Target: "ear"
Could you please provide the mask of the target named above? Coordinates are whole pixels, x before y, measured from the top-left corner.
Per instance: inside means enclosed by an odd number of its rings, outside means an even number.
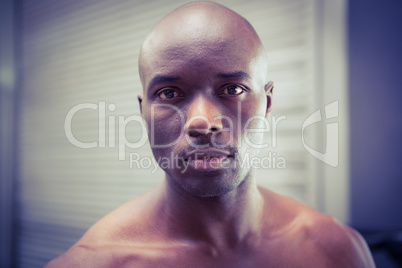
[[[267,99],[267,106],[266,115],[267,117],[271,109],[272,101],[272,96],[274,85],[273,81],[269,81],[265,86],[265,92]]]
[[[142,94],[139,94],[137,97],[139,104],[140,110],[141,115],[142,113]]]

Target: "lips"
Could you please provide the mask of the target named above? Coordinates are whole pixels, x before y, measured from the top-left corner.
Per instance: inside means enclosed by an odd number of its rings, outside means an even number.
[[[216,148],[209,148],[205,149],[199,149],[189,152],[186,156],[184,160],[189,163],[189,165],[195,169],[208,170],[223,168],[225,163],[227,164],[228,158],[232,157],[229,151]]]
[[[198,149],[191,151],[187,154],[186,153],[185,159],[186,161],[198,159],[206,159],[222,157],[226,157],[230,156],[230,152],[226,150],[210,147],[211,148],[202,149]]]

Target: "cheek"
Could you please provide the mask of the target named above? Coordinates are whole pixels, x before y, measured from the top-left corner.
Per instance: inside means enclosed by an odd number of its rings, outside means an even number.
[[[244,126],[245,127],[247,123],[251,125],[257,126],[258,122],[262,122],[265,120],[266,116],[267,103],[266,96],[262,94],[256,94],[241,103],[241,107],[239,107],[241,110],[241,116],[242,126]],[[254,119],[254,118],[259,120],[251,120]]]
[[[174,108],[168,107],[154,107],[144,112],[144,117],[147,124],[149,140],[151,145],[161,145],[170,144],[179,138],[183,134],[184,124],[184,118],[180,111],[176,111]]]
[[[261,96],[253,98],[243,105],[241,115],[242,133],[242,139],[249,147],[253,147],[253,145],[257,145],[262,143],[264,135],[264,132],[267,126],[266,109],[266,100]]]

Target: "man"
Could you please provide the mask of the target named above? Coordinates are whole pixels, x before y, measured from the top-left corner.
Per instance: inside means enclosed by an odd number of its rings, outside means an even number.
[[[208,2],[195,2],[180,7],[161,20],[147,37],[142,47],[139,60],[139,69],[144,95],[139,97],[142,117],[146,123],[153,153],[156,159],[165,158],[171,159],[170,165],[160,166],[165,172],[165,181],[155,189],[125,204],[96,223],[74,246],[61,256],[49,263],[49,267],[268,267],[374,267],[370,253],[364,241],[357,232],[314,210],[293,200],[257,186],[250,165],[240,165],[241,157],[247,154],[254,158],[258,152],[254,145],[261,143],[263,134],[257,131],[247,132],[246,126],[250,129],[262,128],[263,121],[258,119],[266,116],[270,109],[273,84],[267,80],[267,63],[261,41],[252,27],[243,17],[221,5]]]

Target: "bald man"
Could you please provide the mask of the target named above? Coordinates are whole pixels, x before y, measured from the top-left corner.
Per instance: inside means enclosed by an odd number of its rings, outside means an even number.
[[[263,133],[256,131],[247,133],[246,126],[250,129],[263,129],[263,120],[249,120],[253,118],[264,118],[270,111],[273,83],[267,80],[267,63],[261,42],[253,28],[243,17],[223,6],[208,2],[198,2],[185,5],[175,10],[160,21],[148,36],[142,46],[139,61],[139,71],[144,93],[138,97],[142,116],[146,123],[153,153],[156,159],[171,159],[171,165],[161,166],[165,173],[165,181],[149,192],[123,205],[96,223],[74,246],[61,256],[49,263],[47,267],[375,267],[366,244],[357,232],[330,217],[293,200],[257,186],[251,166],[240,162],[243,155],[257,158],[258,150],[255,145],[261,143]]]

